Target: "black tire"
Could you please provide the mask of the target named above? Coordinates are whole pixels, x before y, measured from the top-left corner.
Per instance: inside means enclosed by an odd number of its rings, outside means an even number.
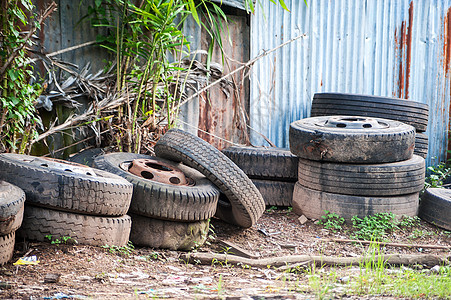
[[[358,164],[328,163],[299,159],[299,183],[303,186],[315,190],[339,194],[363,196],[393,196],[416,193],[421,191],[424,187],[425,171],[425,163],[424,158],[414,155],[411,159],[399,162],[380,164]]]
[[[266,206],[273,206],[288,207],[292,205],[292,201],[294,185],[296,183],[292,182],[275,181],[256,179],[251,180],[260,192],[262,196],[265,201]]]
[[[91,148],[82,151],[74,155],[67,159],[68,161],[84,165],[91,167],[94,167],[94,159],[98,156],[104,154],[105,152],[103,148]]]
[[[21,225],[23,219],[23,215],[25,198],[25,194],[23,190],[18,187],[14,185],[4,181],[0,181],[0,235],[6,235],[17,230]]]
[[[307,188],[296,182],[293,194],[293,212],[299,215],[304,215],[310,219],[319,219],[328,211],[337,214],[347,220],[351,220],[352,216],[364,217],[368,215],[372,215],[385,212],[391,212],[397,215],[416,216],[418,211],[419,193],[405,195],[386,197],[372,197],[345,195],[336,194],[318,191]]]
[[[51,235],[53,240],[65,237],[70,237],[75,240],[80,244],[92,245],[94,246],[111,245],[122,246],[126,245],[129,240],[131,225],[131,218],[127,215],[116,217],[105,217],[84,215],[54,210],[30,205],[26,205],[23,223],[21,228],[16,232],[21,236],[30,240],[45,241],[50,241],[46,236]]]
[[[0,265],[4,265],[6,263],[10,261],[13,256],[14,251],[15,239],[15,232],[8,233],[10,234],[0,236]]]
[[[417,132],[415,138],[415,145],[414,154],[418,155],[424,158],[426,158],[428,153],[428,137],[426,134]]]
[[[157,248],[175,250],[182,250],[187,251],[192,250],[204,244],[209,232],[209,220],[205,220],[189,223],[154,219],[137,215],[131,214],[132,220],[132,228],[130,236],[130,241],[136,245]]]
[[[395,120],[414,126],[420,132],[426,131],[428,123],[428,116],[429,112],[428,105],[408,100],[396,98],[374,96],[353,94],[331,93],[318,93],[314,95],[311,110],[311,116],[326,116],[335,115],[358,116],[363,116],[390,119]]]
[[[298,158],[289,151],[289,149],[277,148],[249,147],[242,147],[232,146],[221,151],[236,164],[251,179],[261,179],[281,181],[297,181],[297,166]]]
[[[126,214],[130,204],[133,186],[124,179],[114,174],[65,161],[55,160],[49,160],[33,156],[13,154],[0,154],[0,179],[13,183],[24,190],[26,194],[26,202],[38,206],[46,207],[64,211],[93,215],[112,216],[120,216]]]
[[[198,170],[214,183],[221,191],[227,199],[219,199],[216,216],[225,221],[246,228],[250,227],[258,221],[265,209],[265,203],[259,191],[243,171],[227,157],[217,149],[201,139],[193,135],[178,129],[171,129],[157,142],[154,148],[156,156],[176,161],[180,161]]]
[[[349,163],[384,163],[400,161],[410,159],[413,154],[415,138],[415,129],[411,126],[397,121],[381,119],[368,119],[356,117],[340,117],[342,116],[328,117],[316,117],[304,119],[291,123],[289,133],[290,151],[299,157],[310,160]],[[355,124],[361,126],[373,126],[373,128],[360,128],[356,129],[350,128]],[[348,127],[335,127],[344,125]],[[373,123],[368,125],[366,121]]]
[[[419,217],[426,221],[444,229],[451,231],[451,189],[433,188],[429,188],[422,194],[419,210]]]
[[[129,211],[136,214],[149,217],[167,220],[182,221],[197,221],[209,219],[215,214],[220,192],[206,177],[194,169],[184,165],[163,159],[141,154],[125,153],[111,153],[96,157],[94,163],[96,167],[118,175],[124,178],[134,185],[133,195]],[[155,159],[179,169],[188,177],[193,180],[194,185],[173,185],[159,182],[143,178],[133,174],[121,168],[121,164],[130,163],[136,159],[151,159]]]

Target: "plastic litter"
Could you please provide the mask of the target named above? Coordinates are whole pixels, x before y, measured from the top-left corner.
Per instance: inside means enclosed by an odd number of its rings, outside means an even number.
[[[30,256],[26,257],[23,257],[17,260],[13,265],[34,265],[39,264],[40,261],[39,260],[38,261],[36,256]]]

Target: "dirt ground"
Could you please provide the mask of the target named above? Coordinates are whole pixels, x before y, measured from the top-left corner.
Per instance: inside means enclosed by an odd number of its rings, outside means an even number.
[[[181,252],[144,248],[136,248],[129,256],[111,253],[105,248],[77,245],[55,245],[17,240],[13,261],[0,268],[0,299],[82,299],[86,298],[101,299],[153,299],[157,298],[178,299],[314,299],[315,295],[307,291],[306,285],[308,276],[306,272],[293,273],[273,268],[247,268],[220,263],[205,265],[188,264],[180,259]],[[262,258],[300,254],[312,254],[329,256],[352,257],[364,254],[366,246],[355,244],[324,241],[329,238],[350,238],[346,227],[338,233],[334,233],[311,221],[301,226],[297,215],[286,209],[268,210],[254,227],[247,229],[240,229],[215,219],[211,223],[214,227],[215,238],[196,251],[224,253],[225,249],[218,242],[222,240],[232,242],[252,254]],[[451,246],[451,233],[439,229],[434,226],[422,221],[420,226],[404,231],[396,231],[389,237],[391,242]],[[387,246],[384,253],[409,253],[413,254],[426,253],[449,257],[450,250],[430,249],[419,247],[391,247]],[[35,255],[39,261],[37,265],[15,266],[11,264],[31,249],[30,255]],[[336,297],[347,299],[396,299],[382,296],[371,296],[348,297],[345,293],[337,291]],[[53,275],[60,278],[54,283],[46,283]],[[346,268],[346,272],[359,272],[354,268]]]

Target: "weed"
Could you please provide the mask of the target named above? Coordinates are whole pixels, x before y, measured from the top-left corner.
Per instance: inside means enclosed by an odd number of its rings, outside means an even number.
[[[131,241],[128,241],[126,245],[122,246],[109,245],[105,245],[101,246],[102,248],[107,249],[109,253],[116,254],[125,256],[129,256],[135,249]]]
[[[357,216],[353,216],[351,219],[353,226],[353,228],[357,230],[353,235],[353,238],[367,240],[381,241],[385,239],[388,233],[398,228],[396,217],[393,213],[379,213],[372,216],[366,216],[362,219]]]
[[[343,217],[341,217],[335,213],[332,213],[328,211],[325,211],[325,215],[323,215],[319,221],[319,224],[323,225],[325,229],[330,229],[334,232],[338,231],[336,230],[341,230],[343,225],[345,221]]]
[[[277,210],[277,207],[276,206],[272,206],[265,211],[267,212],[273,212]]]
[[[419,225],[420,223],[420,218],[416,216],[402,216],[402,217],[398,224],[398,227],[403,228],[411,228]]]
[[[78,241],[75,239],[69,236],[63,236],[60,238],[53,239],[53,235],[50,234],[45,236],[51,243],[52,244],[57,244],[55,245],[64,244],[70,244],[68,243],[74,244],[78,244]]]
[[[416,229],[411,232],[411,233],[407,238],[412,240],[415,239],[423,238],[424,237],[434,235],[434,233],[429,231],[427,231],[420,229]]]
[[[446,163],[442,162],[435,166],[429,166],[427,169],[429,176],[426,177],[425,180],[424,190],[428,188],[439,188],[443,186],[443,181],[448,178],[451,174],[451,169],[449,165],[449,161]],[[449,151],[448,149],[448,154],[451,153],[450,149]]]

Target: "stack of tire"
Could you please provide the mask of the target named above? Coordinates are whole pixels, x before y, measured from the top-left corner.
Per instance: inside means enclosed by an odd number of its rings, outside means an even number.
[[[416,216],[419,202],[419,193],[423,186],[425,173],[425,163],[423,158],[413,154],[415,139],[415,130],[412,126],[396,121],[377,118],[342,116],[323,116],[308,118],[293,122],[290,126],[289,139],[291,152],[299,157],[298,181],[295,185],[293,196],[293,212],[311,219],[319,219],[327,211],[335,213],[349,220],[355,215],[361,217],[383,212],[391,212],[397,215]]]
[[[16,230],[21,226],[23,217],[24,210],[25,194],[22,189],[21,189],[16,186],[4,181],[0,181],[0,266],[7,262],[12,258],[14,249]]]
[[[294,185],[297,180],[297,174],[298,158],[287,149],[281,148],[273,148],[242,146],[232,146],[221,151],[228,157],[249,177],[260,192],[265,202],[266,206],[270,206],[287,207],[292,205],[292,201]]]
[[[94,160],[95,167],[114,173],[126,179],[133,184],[134,190],[129,212],[133,222],[130,239],[134,244],[156,248],[166,248],[174,250],[189,250],[204,243],[209,229],[209,219],[215,215],[226,222],[246,228],[254,225],[263,213],[265,208],[264,201],[260,193],[243,171],[220,151],[198,137],[178,129],[171,129],[158,141],[154,148],[156,157],[127,153],[112,153],[97,156]]]
[[[23,222],[17,234],[31,240],[48,241],[49,237],[54,240],[66,237],[81,244],[98,246],[107,245],[123,246],[128,243],[131,225],[131,219],[126,214],[130,204],[132,193],[132,185],[121,177],[101,170],[97,170],[86,166],[54,159],[15,154],[0,154],[0,179],[7,181],[21,188],[26,194],[25,208]]]
[[[414,153],[426,159],[428,151],[428,137],[425,133],[427,128],[429,109],[427,104],[420,103],[413,101],[397,98],[383,97],[368,95],[337,93],[316,93],[313,98],[311,110],[311,117],[339,115],[344,116],[362,116],[389,119],[399,121],[414,127],[416,131]]]

